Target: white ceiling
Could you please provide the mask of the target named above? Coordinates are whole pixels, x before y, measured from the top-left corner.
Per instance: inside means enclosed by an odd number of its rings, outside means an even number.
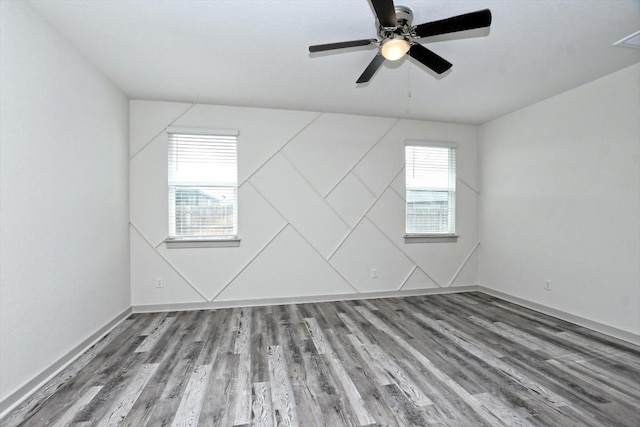
[[[377,37],[373,12],[367,0],[316,1],[308,0],[154,1],[150,0],[48,0],[31,2],[36,11],[61,33],[131,98],[337,112],[471,123],[481,123],[600,77],[640,61],[640,50],[611,46],[617,41],[640,29],[640,0],[395,0],[399,4],[411,7],[414,13],[414,25],[486,8],[492,11],[493,23],[490,29],[424,39],[424,45],[454,64],[452,70],[439,77],[407,57],[397,63],[386,62],[368,84],[356,85],[355,81],[376,53],[375,47],[355,48],[310,55],[308,45]]]

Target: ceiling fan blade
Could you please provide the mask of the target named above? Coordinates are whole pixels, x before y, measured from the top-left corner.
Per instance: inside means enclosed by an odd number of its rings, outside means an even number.
[[[330,43],[326,44],[309,46],[309,51],[310,53],[337,49],[346,48],[360,46],[364,46],[378,42],[376,39],[362,39],[364,40],[344,41],[346,42]]]
[[[434,71],[439,74],[443,73],[452,67],[452,64],[430,50],[421,45],[417,44],[413,44],[409,50],[409,55],[421,63]]]
[[[393,0],[370,0],[373,7],[377,16],[378,21],[382,27],[397,27],[397,19],[394,5]]]
[[[383,56],[379,52],[369,64],[361,75],[358,79],[356,83],[365,83],[369,81],[375,73],[385,60]]]
[[[468,13],[437,21],[430,22],[418,25],[415,28],[416,37],[426,37],[462,31],[490,26],[492,20],[492,16],[489,9],[485,9],[479,11]]]

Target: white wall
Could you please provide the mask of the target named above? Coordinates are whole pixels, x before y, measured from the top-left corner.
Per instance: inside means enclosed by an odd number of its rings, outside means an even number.
[[[130,174],[132,303],[135,307],[182,303],[229,304],[244,300],[315,297],[422,289],[476,284],[477,206],[477,127],[471,126],[338,114],[140,101],[131,101]],[[234,128],[239,130],[239,232],[242,242],[239,248],[166,249],[162,242],[167,236],[167,143],[165,129],[169,124],[188,127]],[[406,139],[458,142],[458,241],[454,243],[404,243],[404,143]],[[163,277],[164,288],[156,289],[157,277]],[[377,280],[370,277],[373,268],[380,272]]]
[[[481,241],[479,279],[481,285],[521,298],[635,334],[640,332],[640,65],[636,65],[485,124],[480,129],[481,206],[480,211],[480,231]],[[552,291],[544,291],[546,278],[552,281]]]
[[[129,284],[127,143],[128,105],[126,98],[23,2],[0,1],[0,117],[1,123],[0,204],[0,401],[44,370],[130,306]]]

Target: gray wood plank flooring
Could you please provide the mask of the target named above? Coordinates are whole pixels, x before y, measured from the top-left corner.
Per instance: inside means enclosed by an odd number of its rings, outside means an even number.
[[[640,426],[640,348],[580,327],[480,293],[458,294],[183,312],[134,314],[2,419],[0,426],[145,426],[376,426]]]

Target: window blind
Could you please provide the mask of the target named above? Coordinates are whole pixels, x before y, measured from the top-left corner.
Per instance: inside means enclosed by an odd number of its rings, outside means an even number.
[[[168,174],[169,196],[169,237],[173,239],[195,238],[212,239],[237,238],[238,232],[237,163],[237,131],[224,131],[217,132],[204,130],[168,129]]]
[[[423,143],[419,144],[405,145],[406,179],[406,235],[437,234],[455,234],[455,207],[456,173],[455,144],[436,144],[430,145]]]

